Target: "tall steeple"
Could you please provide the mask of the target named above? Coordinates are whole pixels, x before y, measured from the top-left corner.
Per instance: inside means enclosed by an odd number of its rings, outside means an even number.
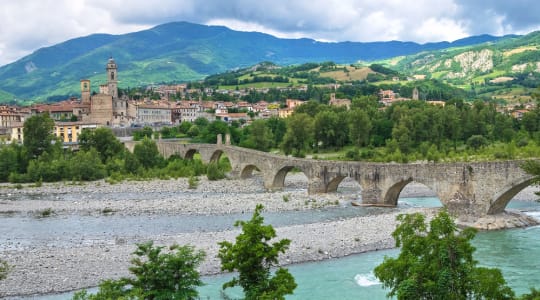
[[[114,99],[118,98],[117,76],[117,66],[113,58],[111,57],[108,61],[106,68],[107,74],[107,78],[108,92],[112,97]]]

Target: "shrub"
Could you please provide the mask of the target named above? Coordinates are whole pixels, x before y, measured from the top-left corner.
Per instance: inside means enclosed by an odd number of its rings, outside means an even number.
[[[188,180],[188,185],[189,189],[196,189],[198,186],[198,181],[199,181],[197,177],[195,176],[190,176]]]
[[[158,246],[154,246],[152,242],[142,243],[137,245],[137,250],[132,254],[136,256],[131,260],[132,266],[128,269],[134,276],[129,278],[122,278],[118,280],[108,280],[104,281],[100,284],[98,293],[94,295],[90,295],[84,290],[75,294],[73,298],[75,300],[127,299],[187,299],[185,300],[197,299],[198,295],[197,287],[203,285],[198,272],[197,268],[203,260],[205,256],[204,251],[195,251],[193,247],[187,246],[172,245],[165,254],[162,251],[164,247]]]
[[[275,239],[276,235],[274,228],[270,225],[263,225],[264,219],[260,214],[263,206],[258,204],[250,221],[237,221],[234,225],[242,228],[242,233],[236,237],[236,241],[234,244],[227,241],[219,242],[220,248],[218,256],[222,264],[221,271],[238,271],[238,276],[223,285],[223,289],[240,285],[243,289],[246,300],[265,299],[284,299],[284,295],[292,294],[297,285],[293,277],[286,268],[278,268],[275,272],[273,277],[270,272],[273,266],[277,265],[279,253],[283,253],[289,248],[290,240],[283,239],[270,244],[267,241]]]
[[[207,176],[208,180],[213,180],[211,181],[218,180],[225,178],[225,172],[219,167],[217,163],[209,163],[207,167]]]

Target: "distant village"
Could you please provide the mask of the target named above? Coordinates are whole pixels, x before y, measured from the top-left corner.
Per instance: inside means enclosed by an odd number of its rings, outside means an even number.
[[[270,103],[263,101],[252,103],[241,101],[236,102],[199,100],[186,99],[185,95],[205,93],[210,95],[214,93],[238,93],[239,98],[241,91],[218,90],[206,89],[201,91],[189,89],[187,84],[167,85],[153,87],[153,91],[161,96],[161,100],[152,100],[148,99],[136,100],[130,99],[126,96],[119,96],[118,89],[118,68],[114,59],[110,58],[106,65],[107,83],[99,86],[99,93],[91,93],[91,80],[84,79],[80,81],[81,98],[73,98],[52,104],[35,104],[28,107],[10,106],[6,105],[0,106],[0,140],[5,143],[16,142],[23,143],[23,126],[26,119],[34,115],[47,112],[55,122],[54,134],[67,145],[72,144],[77,144],[79,134],[85,129],[93,129],[104,126],[116,129],[132,129],[147,126],[155,127],[174,126],[184,122],[193,122],[199,118],[204,118],[210,121],[221,120],[229,123],[235,121],[248,125],[253,119],[274,117],[285,118],[292,114],[296,108],[305,102],[297,99],[287,99],[284,106],[277,102]],[[403,98],[391,90],[380,90],[377,97],[383,108],[396,102],[411,100],[411,98]],[[333,92],[330,96],[329,105],[335,106],[350,107],[351,99],[338,99]],[[523,114],[531,109],[530,105],[520,109],[512,109],[512,115],[516,118],[521,118]],[[183,100],[175,101],[169,101],[169,95],[181,95]],[[412,100],[419,100],[417,88],[413,90]],[[432,104],[444,106],[445,101],[427,101]],[[257,90],[264,93],[264,89]]]

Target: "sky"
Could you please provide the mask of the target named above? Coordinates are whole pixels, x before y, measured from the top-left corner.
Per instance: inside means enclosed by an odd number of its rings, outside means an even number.
[[[483,34],[501,35],[510,34],[524,34],[540,29],[540,6],[536,0],[0,0],[0,66],[16,61],[42,47],[50,46],[73,38],[98,33],[120,34],[147,29],[160,24],[176,21],[184,21],[209,25],[223,25],[235,30],[264,32],[281,38],[308,38],[328,42],[349,41],[364,42],[398,40],[422,43],[444,41],[452,41],[469,36]]]

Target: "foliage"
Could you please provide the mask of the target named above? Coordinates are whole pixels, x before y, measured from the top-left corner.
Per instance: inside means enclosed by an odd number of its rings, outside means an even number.
[[[540,290],[533,288],[532,287],[530,293],[521,295],[518,299],[521,300],[540,300]]]
[[[23,131],[24,137],[23,144],[30,158],[38,158],[43,152],[47,152],[51,153],[52,149],[52,143],[55,139],[53,134],[54,122],[48,113],[43,113],[32,116],[25,121]]]
[[[190,176],[188,180],[188,185],[189,189],[196,189],[198,186],[198,178],[195,176]]]
[[[292,275],[285,269],[280,267],[276,270],[275,275],[271,278],[270,269],[278,264],[278,257],[280,252],[283,253],[287,250],[290,244],[290,240],[284,239],[268,245],[268,241],[275,238],[276,234],[274,228],[270,225],[263,225],[264,219],[260,214],[263,208],[262,204],[258,204],[250,221],[236,221],[234,225],[242,227],[242,233],[236,237],[236,241],[234,244],[227,241],[219,242],[220,248],[218,256],[221,260],[222,264],[221,271],[238,271],[238,276],[223,285],[223,289],[240,285],[243,289],[246,300],[263,299],[284,299],[284,295],[292,294],[297,285]]]
[[[287,154],[294,153],[294,155],[299,156],[306,149],[312,145],[313,139],[313,126],[314,128],[313,120],[308,114],[302,113],[296,113],[287,119],[287,130],[284,136],[283,141],[281,145],[282,150]]]
[[[19,169],[20,164],[19,157],[21,157],[21,153],[22,151],[21,147],[14,143],[4,146],[0,146],[0,181],[4,182],[8,180],[11,173],[17,173]]]
[[[163,160],[158,150],[156,143],[152,140],[146,137],[141,141],[142,142],[135,145],[133,152],[134,155],[143,168],[148,169],[152,167],[159,166]]]
[[[473,149],[477,150],[478,149],[483,146],[484,146],[488,143],[486,138],[481,135],[474,135],[467,139],[467,145]]]
[[[100,159],[100,156],[96,149],[92,148],[88,151],[84,151],[82,150],[78,152],[70,159],[69,170],[68,175],[74,180],[78,180],[89,181],[101,179],[106,176],[106,172],[105,167]]]
[[[204,260],[205,255],[203,251],[195,251],[193,247],[187,246],[171,245],[166,253],[161,251],[165,248],[161,246],[154,246],[152,242],[137,244],[137,250],[133,253],[134,257],[131,261],[132,265],[129,269],[133,277],[116,280],[106,280],[100,284],[98,294],[90,295],[85,291],[77,292],[72,299],[77,300],[133,299],[197,299],[198,293],[196,287],[203,285],[196,267]]]
[[[102,163],[106,163],[108,159],[109,159],[122,154],[125,148],[122,144],[114,135],[111,129],[105,127],[101,127],[94,130],[84,129],[79,136],[79,143],[81,150],[88,151],[92,148],[96,149],[98,153]]]
[[[6,278],[10,269],[10,267],[6,261],[0,260],[0,280],[2,280]]]
[[[512,299],[514,295],[512,290],[508,287],[499,270],[479,267],[473,257],[474,247],[469,243],[474,237],[476,231],[470,227],[458,232],[455,224],[447,212],[442,211],[429,222],[429,229],[425,221],[425,217],[418,213],[407,215],[399,215],[397,219],[400,223],[392,235],[396,242],[396,247],[401,247],[401,252],[397,258],[385,257],[384,261],[374,269],[375,276],[382,282],[384,288],[390,288],[389,296],[395,296],[399,299]]]
[[[271,129],[266,125],[267,121],[259,119],[252,122],[251,125],[243,130],[248,131],[248,136],[239,146],[255,149],[261,151],[269,151],[274,143],[273,135]]]
[[[152,139],[153,133],[153,129],[147,125],[140,130],[135,131],[133,134],[133,140],[135,141],[139,141],[144,139],[145,138]]]
[[[215,162],[212,162],[208,164],[207,169],[207,179],[213,181],[222,179],[226,177],[225,172],[220,168],[219,164]]]

